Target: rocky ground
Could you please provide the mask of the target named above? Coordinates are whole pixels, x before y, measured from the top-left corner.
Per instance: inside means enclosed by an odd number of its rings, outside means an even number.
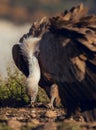
[[[8,107],[0,108],[0,130],[96,130],[96,123],[88,123],[72,120],[74,119],[65,119],[65,114],[63,108],[56,108],[53,110],[49,109],[42,105],[40,105],[35,108],[21,107],[23,108],[10,108]]]

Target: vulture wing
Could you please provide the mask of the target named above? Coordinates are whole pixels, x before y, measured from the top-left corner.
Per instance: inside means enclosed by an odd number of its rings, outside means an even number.
[[[53,36],[54,34],[55,39],[60,39],[62,40],[56,40],[55,43],[57,43],[57,41],[60,43],[59,46],[61,45],[63,49],[62,54],[64,59],[66,59],[64,55],[65,55],[65,51],[67,55],[66,54],[67,59],[71,59],[70,60],[73,65],[73,66],[75,69],[74,73],[79,73],[74,77],[77,77],[78,80],[81,80],[85,77],[80,76],[80,71],[83,73],[83,74],[87,72],[87,68],[90,69],[90,74],[91,72],[95,73],[96,72],[95,68],[96,64],[96,17],[95,15],[87,16],[87,9],[83,7],[82,3],[81,5],[77,6],[78,7],[73,7],[69,12],[65,12],[59,16],[51,18],[50,21],[50,25],[49,29],[52,34]],[[58,37],[58,38],[56,37],[57,35]],[[92,76],[91,73],[90,76]],[[51,40],[52,42],[52,37]],[[76,70],[81,70],[79,71]],[[65,48],[67,49],[64,49]]]
[[[52,80],[57,83],[59,87],[61,100],[63,104],[67,109],[69,113],[74,112],[79,106],[82,112],[93,110],[92,114],[91,112],[91,118],[89,115],[85,115],[89,118],[87,119],[93,121],[93,117],[96,121],[96,112],[92,109],[96,109],[96,16],[94,15],[89,16],[87,15],[87,11],[83,6],[82,4],[78,6],[73,8],[68,12],[65,12],[59,16],[51,18],[50,21],[49,32],[48,32],[44,34],[42,39],[40,42],[40,53],[41,69],[44,76],[48,79]]]

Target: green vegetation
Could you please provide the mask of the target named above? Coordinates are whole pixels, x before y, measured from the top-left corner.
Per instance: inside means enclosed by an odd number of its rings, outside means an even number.
[[[12,130],[9,126],[8,127],[6,122],[2,122],[4,123],[0,123],[0,130]],[[1,121],[0,120],[0,122],[1,122]]]
[[[0,84],[0,106],[6,106],[17,107],[26,105],[30,102],[28,96],[26,94],[25,87],[26,89],[25,83],[26,79],[22,73],[21,73],[16,69],[15,68],[13,73],[9,67],[7,68],[7,72],[8,78],[7,76],[6,80],[2,81],[1,79]],[[48,98],[45,93],[44,90],[43,91],[40,87],[39,90],[37,97],[37,102],[44,102],[48,101]]]
[[[74,122],[63,122],[65,123],[60,123],[59,127],[58,125],[58,130],[81,130],[81,125],[80,127],[81,124]],[[86,129],[85,128],[85,130],[86,130]]]

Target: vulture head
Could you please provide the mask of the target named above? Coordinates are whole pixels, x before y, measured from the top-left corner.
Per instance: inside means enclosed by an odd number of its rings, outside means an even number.
[[[58,94],[65,109],[68,117],[79,112],[76,111],[79,111],[86,121],[91,121],[96,120],[96,110],[95,112],[96,104],[96,15],[88,15],[87,12],[88,10],[81,4],[75,7],[74,7],[68,11],[66,11],[58,16],[50,18],[46,21],[39,23],[37,27],[34,23],[28,34],[24,35],[20,40],[19,44],[13,46],[12,52],[15,63],[20,70],[26,75],[27,79],[26,87],[28,95],[31,97],[31,102],[34,102],[38,91],[38,84],[42,87],[47,91],[48,88],[51,93],[51,97],[54,92],[49,89],[51,85],[51,87],[55,85],[58,86]],[[52,100],[57,98],[56,94]]]

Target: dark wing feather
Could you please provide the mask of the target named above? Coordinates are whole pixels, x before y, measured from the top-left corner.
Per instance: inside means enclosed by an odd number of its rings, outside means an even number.
[[[12,53],[13,59],[15,63],[19,70],[25,74],[25,76],[28,76],[29,75],[28,64],[28,63],[25,57],[22,55],[20,47],[17,43],[16,45],[14,45],[12,49]]]
[[[77,23],[80,24],[78,23],[82,18],[86,17],[88,11],[89,10],[84,7],[83,8],[83,4],[81,4],[79,5],[75,7],[74,7],[68,11],[67,11],[63,13],[61,13],[61,15],[54,17],[53,17],[49,19],[50,21],[50,29],[53,30],[55,29],[53,28],[58,29],[59,27],[59,29],[64,27],[64,29],[67,25],[67,27],[71,27],[75,24]]]
[[[78,51],[73,52],[78,54],[77,55],[79,58],[81,54],[85,57],[86,57],[86,62],[94,65],[96,64],[96,16],[94,15],[87,16],[87,9],[81,4],[77,6],[64,13],[65,14],[55,17],[51,18],[50,21],[50,25],[49,29],[52,33],[57,35],[60,36],[66,37],[66,39],[68,38],[75,45],[73,45],[76,49]],[[76,62],[80,60],[75,60]],[[72,51],[72,50],[73,49],[69,50]],[[71,47],[71,42],[70,45]]]

